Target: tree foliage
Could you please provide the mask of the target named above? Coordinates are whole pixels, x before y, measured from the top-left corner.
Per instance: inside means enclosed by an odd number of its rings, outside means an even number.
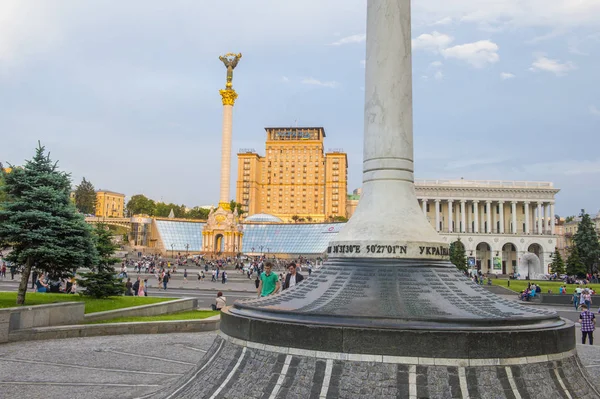
[[[68,174],[58,170],[57,166],[45,152],[45,148],[39,144],[33,159],[26,162],[22,168],[13,168],[10,174],[3,171],[5,182],[5,190],[11,201],[3,202],[3,208],[0,212],[0,247],[12,246],[13,250],[7,257],[8,260],[23,267],[16,304],[24,304],[30,273],[33,266],[54,279],[69,277],[79,267],[90,267],[95,263],[96,252],[91,235],[91,228],[85,222],[83,216],[78,213],[70,200],[70,179]]]
[[[151,216],[154,216],[156,203],[154,201],[141,194],[139,194],[131,197],[126,206],[129,215],[131,216],[139,214],[143,214]]]
[[[0,209],[2,209],[2,203],[6,202],[8,197],[6,192],[4,174],[5,174],[4,169],[2,163],[0,163]]]
[[[172,209],[175,218],[186,218],[186,205],[178,205],[171,203],[168,204],[163,202],[157,202],[155,208],[154,212],[154,216],[161,217],[168,217]]]
[[[581,260],[577,246],[573,246],[570,250],[566,265],[566,274],[570,276],[575,276],[584,277],[586,273],[586,268],[584,264]]]
[[[582,220],[579,222],[577,232],[573,235],[573,240],[578,251],[581,261],[585,267],[586,272],[591,273],[595,271],[594,268],[597,268],[600,257],[600,244],[597,233],[596,233],[594,224],[589,214],[588,215],[583,209],[580,216]]]
[[[97,224],[93,231],[94,244],[98,255],[94,266],[91,272],[87,273],[82,273],[82,279],[78,281],[81,286],[85,288],[84,295],[99,298],[104,298],[121,295],[125,292],[125,288],[121,280],[117,277],[113,266],[120,261],[113,256],[119,247],[113,241],[113,235],[106,225],[102,224]]]
[[[186,218],[193,219],[206,220],[208,217],[210,210],[208,209],[198,207],[194,207],[187,212],[186,217]]]
[[[552,257],[552,262],[550,268],[552,273],[555,273],[559,275],[565,274],[566,269],[565,268],[565,263],[560,253],[556,248]]]
[[[82,213],[86,215],[90,214],[95,215],[96,206],[97,202],[97,198],[95,189],[92,183],[88,181],[84,177],[79,185],[75,189],[75,204],[77,209]]]
[[[231,200],[230,203],[230,209],[233,213],[237,208],[237,211],[238,215],[242,215],[244,213],[243,209],[243,205],[241,203],[237,203],[235,200]]]
[[[466,251],[463,243],[459,239],[456,241],[451,243],[449,248],[450,256],[450,260],[459,270],[464,271],[468,271]]]

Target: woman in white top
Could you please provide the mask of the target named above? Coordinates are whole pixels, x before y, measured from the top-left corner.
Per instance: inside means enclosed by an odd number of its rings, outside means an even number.
[[[217,294],[216,303],[212,305],[211,306],[214,311],[219,310],[219,311],[226,306],[226,298],[227,297],[223,296],[223,293],[219,291]]]

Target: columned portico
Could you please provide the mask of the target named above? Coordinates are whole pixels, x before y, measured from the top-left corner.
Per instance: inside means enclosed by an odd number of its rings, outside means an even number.
[[[479,200],[478,202],[477,200],[473,202],[474,208],[474,213],[473,211],[474,217],[474,233],[479,233]]]
[[[539,202],[537,204],[537,234],[543,234],[543,217],[542,204],[543,203]]]
[[[500,212],[499,216],[500,220],[500,227],[499,234],[504,234],[504,211],[504,201],[499,201],[499,206]]]
[[[438,233],[440,230],[440,201],[441,200],[437,199],[435,201],[435,228]]]

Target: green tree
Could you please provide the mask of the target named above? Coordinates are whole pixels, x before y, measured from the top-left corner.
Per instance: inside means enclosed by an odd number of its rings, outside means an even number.
[[[0,209],[2,209],[2,203],[6,202],[8,198],[5,187],[5,183],[4,174],[5,174],[3,165],[0,162]]]
[[[209,209],[206,209],[198,207],[193,207],[195,208],[190,209],[190,211],[186,213],[185,217],[191,219],[206,220],[210,211]]]
[[[80,213],[87,214],[91,214],[95,215],[95,212],[97,200],[96,192],[94,187],[92,183],[88,181],[84,177],[79,185],[75,189],[75,204]]]
[[[450,262],[454,264],[459,270],[464,271],[468,270],[467,262],[467,258],[465,248],[459,237],[457,241],[451,243],[449,248],[450,256]]]
[[[573,240],[577,249],[582,262],[585,266],[586,272],[592,273],[597,266],[600,258],[600,244],[597,233],[596,233],[594,224],[589,214],[582,210],[580,215],[581,221],[579,222],[577,232],[573,235]]]
[[[154,201],[144,196],[144,195],[139,194],[131,197],[126,206],[129,215],[132,216],[139,214],[143,214],[151,216],[155,216],[155,209],[156,205]]]
[[[291,218],[296,224],[300,218],[298,215],[294,215]]]
[[[94,263],[96,254],[89,226],[70,201],[70,179],[68,174],[58,170],[57,166],[45,152],[45,148],[39,144],[33,159],[26,162],[23,168],[13,168],[11,173],[4,173],[5,189],[11,201],[2,203],[4,208],[0,211],[0,247],[12,246],[13,251],[7,256],[8,260],[23,267],[17,298],[17,305],[24,305],[31,270],[34,265],[39,270],[47,274],[53,279],[69,277],[79,267],[91,267]]]
[[[567,259],[566,266],[566,274],[570,276],[574,276],[584,277],[586,272],[585,264],[581,261],[578,250],[577,246],[573,246],[570,251]]]
[[[242,215],[244,213],[243,209],[243,205],[241,203],[237,203],[235,200],[231,200],[230,203],[230,208],[232,212],[237,209],[238,215]]]
[[[85,288],[84,295],[99,298],[105,298],[124,294],[125,288],[121,280],[117,277],[113,266],[120,261],[113,256],[119,247],[113,241],[113,234],[105,224],[97,224],[93,231],[94,244],[98,255],[95,265],[90,273],[82,273],[82,279],[78,281],[81,286]]]
[[[568,223],[574,220],[575,218],[575,216],[568,216],[565,218],[565,222]]]
[[[346,217],[342,216],[334,216],[333,219],[333,221],[338,222],[346,222],[349,220]]]
[[[172,209],[175,218],[186,218],[186,205],[177,205],[173,203],[168,204],[163,202],[157,202],[155,206],[154,216],[161,217],[168,217]]]
[[[550,268],[551,268],[551,272],[560,275],[565,274],[565,264],[559,251],[555,248],[554,254],[553,254],[552,258],[552,262]]]

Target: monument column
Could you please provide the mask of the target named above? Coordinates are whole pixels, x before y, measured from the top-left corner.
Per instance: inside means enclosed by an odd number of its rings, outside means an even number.
[[[233,107],[238,96],[232,85],[233,71],[236,67],[242,55],[238,54],[229,53],[219,58],[227,68],[227,77],[226,88],[219,91],[222,98],[223,110],[222,135],[221,173],[220,188],[219,207],[225,210],[229,210],[230,194],[231,158]]]
[[[422,202],[422,209],[424,214],[427,215],[427,199],[423,199]]]

